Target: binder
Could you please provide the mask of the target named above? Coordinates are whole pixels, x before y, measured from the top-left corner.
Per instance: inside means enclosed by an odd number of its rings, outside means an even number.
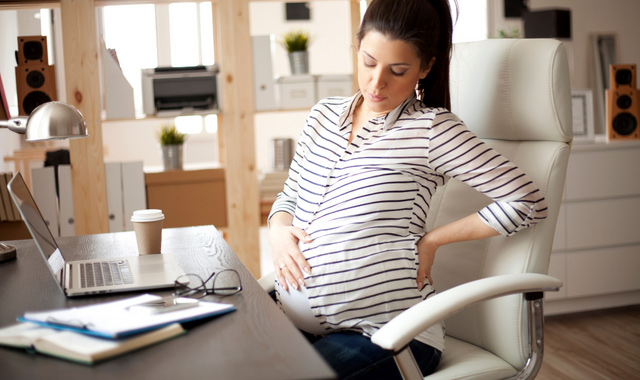
[[[75,236],[74,211],[73,194],[71,172],[71,165],[58,165],[58,172],[59,198],[59,212],[60,236]]]
[[[36,168],[31,169],[32,183],[32,191],[34,199],[39,209],[53,236],[56,237],[60,237],[57,204],[57,198],[56,194],[54,169],[53,165],[48,167]]]
[[[166,326],[176,322],[182,323],[223,314],[236,310],[235,306],[228,304],[200,301],[197,306],[164,313],[152,314],[142,314],[133,307],[147,302],[161,300],[162,297],[149,294],[142,295],[111,302],[79,307],[38,312],[26,312],[23,317],[17,319],[22,322],[29,322],[57,329],[74,331],[83,334],[111,339],[116,339],[130,336]]]
[[[106,193],[107,199],[109,232],[120,232],[124,231],[123,208],[123,193],[121,167],[121,163],[116,162],[105,163],[106,189]]]

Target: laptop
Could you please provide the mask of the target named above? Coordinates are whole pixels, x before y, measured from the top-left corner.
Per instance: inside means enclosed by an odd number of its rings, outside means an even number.
[[[101,259],[81,260],[67,262],[40,212],[32,195],[19,172],[15,174],[7,186],[11,195],[41,254],[60,288],[67,297],[95,294],[163,288],[172,287],[178,277],[185,274],[173,255],[165,253],[161,254],[143,255]]]

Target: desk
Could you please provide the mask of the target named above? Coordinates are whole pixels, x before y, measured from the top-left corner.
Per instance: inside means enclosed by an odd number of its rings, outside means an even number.
[[[240,273],[244,291],[236,295],[224,298],[208,296],[209,300],[233,304],[238,308],[234,312],[201,322],[186,325],[188,334],[91,366],[87,366],[24,351],[0,347],[0,377],[8,379],[150,379],[320,379],[335,378],[334,373],[289,321],[232,251],[213,226],[163,229],[163,252],[176,255],[185,272],[203,275],[225,268],[234,268]],[[28,311],[78,306],[130,297],[136,293],[68,299],[60,292],[32,240],[19,240],[8,242],[17,247],[17,260],[0,263],[0,326],[12,325],[17,317]],[[114,257],[137,251],[134,232],[115,233],[59,238],[58,243],[67,260],[97,257]],[[166,296],[170,291],[165,290],[152,293]]]

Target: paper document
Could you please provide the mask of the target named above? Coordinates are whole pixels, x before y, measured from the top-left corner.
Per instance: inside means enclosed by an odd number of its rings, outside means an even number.
[[[54,328],[70,330],[86,334],[109,338],[120,338],[168,325],[174,322],[186,322],[234,311],[235,307],[229,304],[201,301],[195,306],[162,313],[152,313],[141,311],[135,306],[163,298],[158,296],[146,294],[117,301],[80,307],[39,312],[28,312],[18,320],[31,322]]]

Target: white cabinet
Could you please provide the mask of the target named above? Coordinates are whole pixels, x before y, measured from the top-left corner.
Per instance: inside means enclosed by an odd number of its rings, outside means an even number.
[[[617,142],[608,144],[604,143],[574,144],[569,162],[564,198],[560,212],[549,270],[549,274],[562,280],[565,284],[559,293],[547,292],[545,307],[547,315],[627,305],[640,303],[640,142]]]

